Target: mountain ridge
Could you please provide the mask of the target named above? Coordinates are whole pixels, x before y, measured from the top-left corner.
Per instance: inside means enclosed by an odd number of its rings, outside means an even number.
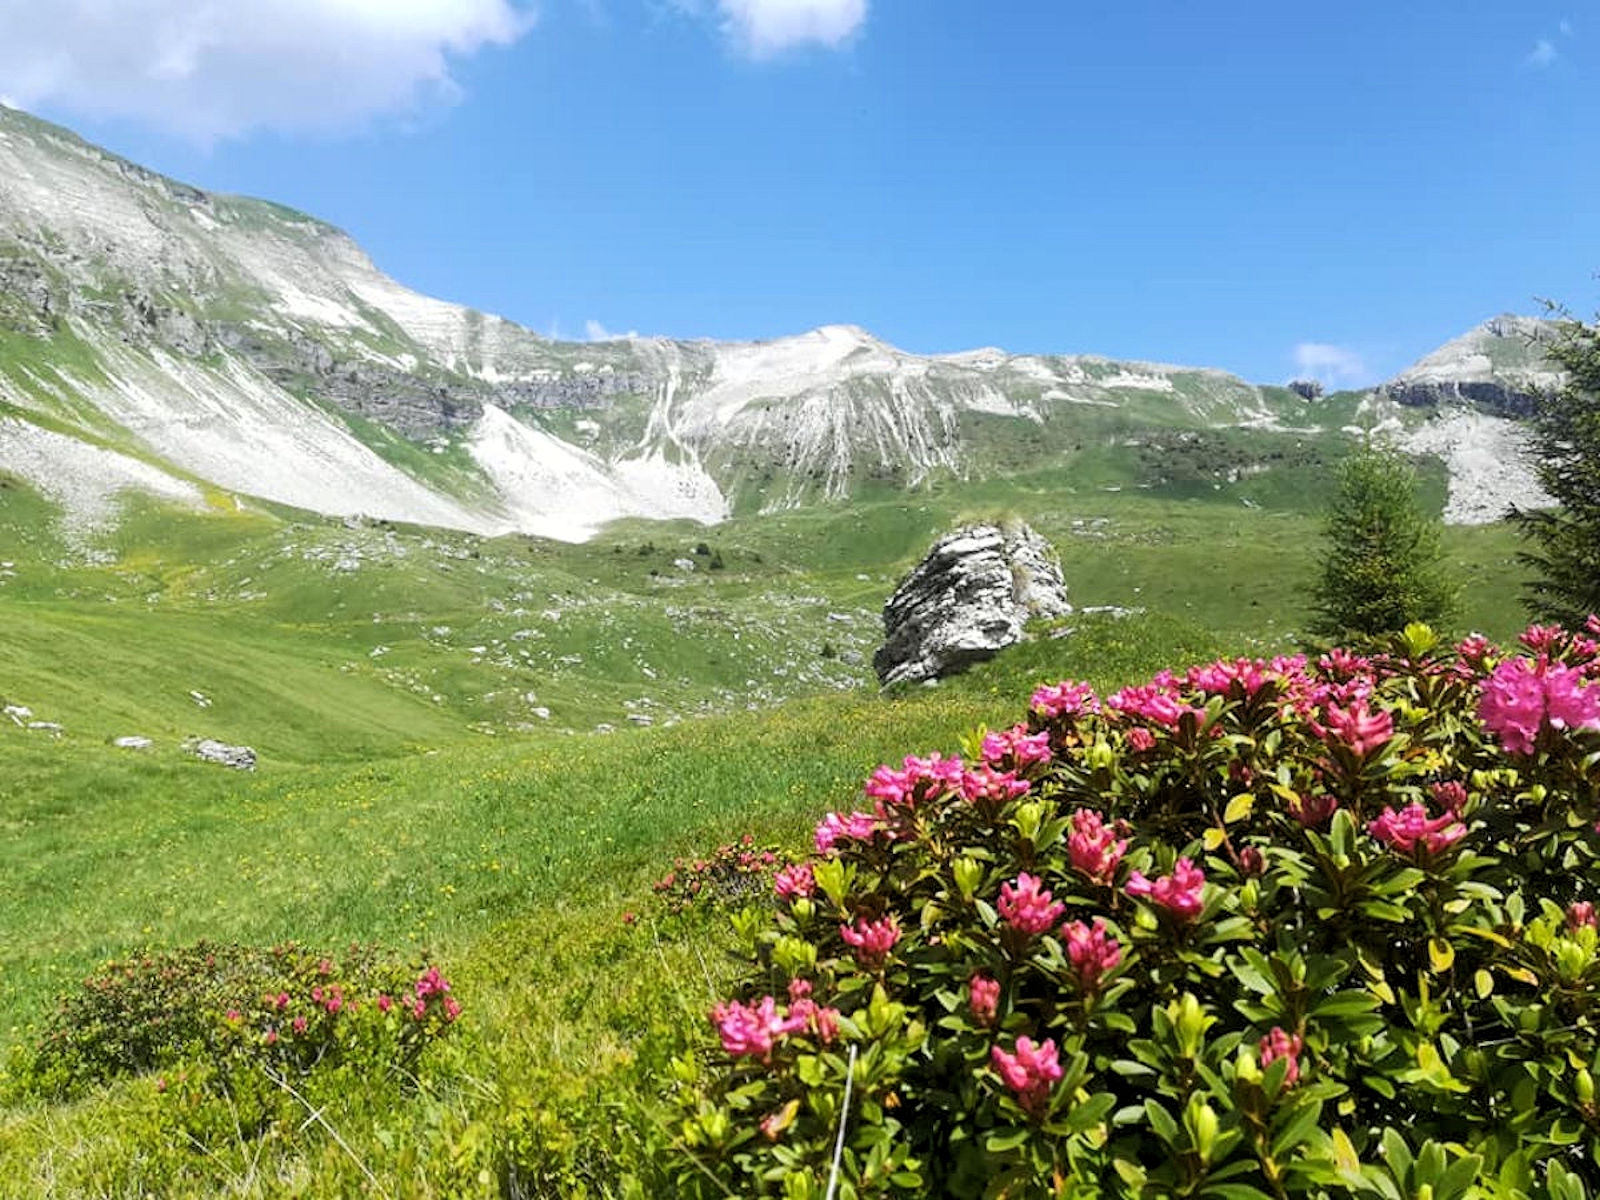
[[[906,353],[856,325],[836,324],[784,338],[740,343],[636,336],[575,344],[545,338],[506,319],[416,293],[383,274],[351,236],[316,218],[268,201],[211,194],[147,170],[38,119],[0,108],[0,468],[30,462],[37,486],[53,439],[20,428],[50,418],[59,437],[78,429],[100,437],[112,478],[136,476],[132,462],[231,491],[334,515],[357,513],[494,534],[514,531],[579,540],[616,517],[688,518],[711,524],[731,514],[1009,470],[1153,428],[1337,429],[1336,407],[1312,405],[1282,388],[1257,386],[1215,368],[1121,361],[1097,355],[1013,355],[990,347],[938,356]],[[1424,402],[1378,392],[1391,414]]]

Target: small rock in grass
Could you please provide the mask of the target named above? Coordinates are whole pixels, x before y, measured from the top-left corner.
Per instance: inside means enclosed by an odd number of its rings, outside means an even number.
[[[184,746],[195,756],[203,760],[239,770],[254,771],[257,760],[256,752],[252,748],[244,746],[231,746],[212,739],[190,739]]]
[[[148,748],[153,744],[150,738],[138,735],[131,735],[116,738],[113,743],[115,747],[134,750],[140,750]]]

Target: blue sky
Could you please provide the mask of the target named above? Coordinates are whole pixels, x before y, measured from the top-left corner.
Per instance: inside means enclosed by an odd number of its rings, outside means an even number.
[[[1346,0],[1342,3],[1002,0],[544,0],[536,8],[507,0],[0,0],[0,95],[154,168],[212,189],[272,197],[347,228],[388,272],[410,286],[571,338],[604,331],[756,339],[847,321],[919,353],[995,345],[1019,352],[1082,352],[1220,366],[1261,382],[1316,372],[1335,385],[1373,382],[1497,311],[1537,311],[1536,296],[1559,299],[1585,315],[1600,306],[1600,4],[1595,0]]]

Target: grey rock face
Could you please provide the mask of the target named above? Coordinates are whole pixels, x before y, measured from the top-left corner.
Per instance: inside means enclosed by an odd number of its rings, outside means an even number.
[[[1525,417],[1531,415],[1538,395],[1532,388],[1522,388],[1496,381],[1396,381],[1384,385],[1380,390],[1387,398],[1406,406],[1424,408],[1435,408],[1458,404],[1475,408],[1489,415],[1507,417]]]
[[[239,770],[254,771],[257,759],[255,751],[251,748],[243,746],[231,746],[212,739],[203,739],[189,742],[186,747],[196,757],[209,762]]]
[[[1072,612],[1058,563],[1049,544],[1025,524],[1001,528],[990,524],[965,527],[938,540],[921,563],[901,583],[884,608],[885,642],[874,656],[873,665],[882,685],[924,681],[955,674],[1021,640],[1027,620],[1068,615]]]

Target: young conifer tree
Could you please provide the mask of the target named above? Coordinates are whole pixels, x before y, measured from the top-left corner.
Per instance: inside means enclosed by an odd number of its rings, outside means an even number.
[[[1326,638],[1374,637],[1402,630],[1412,622],[1424,622],[1437,626],[1449,621],[1455,607],[1455,591],[1443,571],[1439,520],[1425,516],[1417,503],[1417,477],[1408,460],[1393,447],[1369,441],[1349,455],[1338,467],[1338,487],[1324,520],[1326,544],[1319,575],[1312,587],[1314,614],[1310,631]]]
[[[1600,612],[1600,326],[1563,318],[1545,351],[1549,359],[1567,374],[1561,390],[1536,398],[1531,420],[1530,447],[1538,480],[1559,507],[1534,510],[1513,510],[1512,518],[1530,545],[1518,557],[1536,573],[1526,588],[1528,607],[1540,618],[1579,627],[1590,613]]]

